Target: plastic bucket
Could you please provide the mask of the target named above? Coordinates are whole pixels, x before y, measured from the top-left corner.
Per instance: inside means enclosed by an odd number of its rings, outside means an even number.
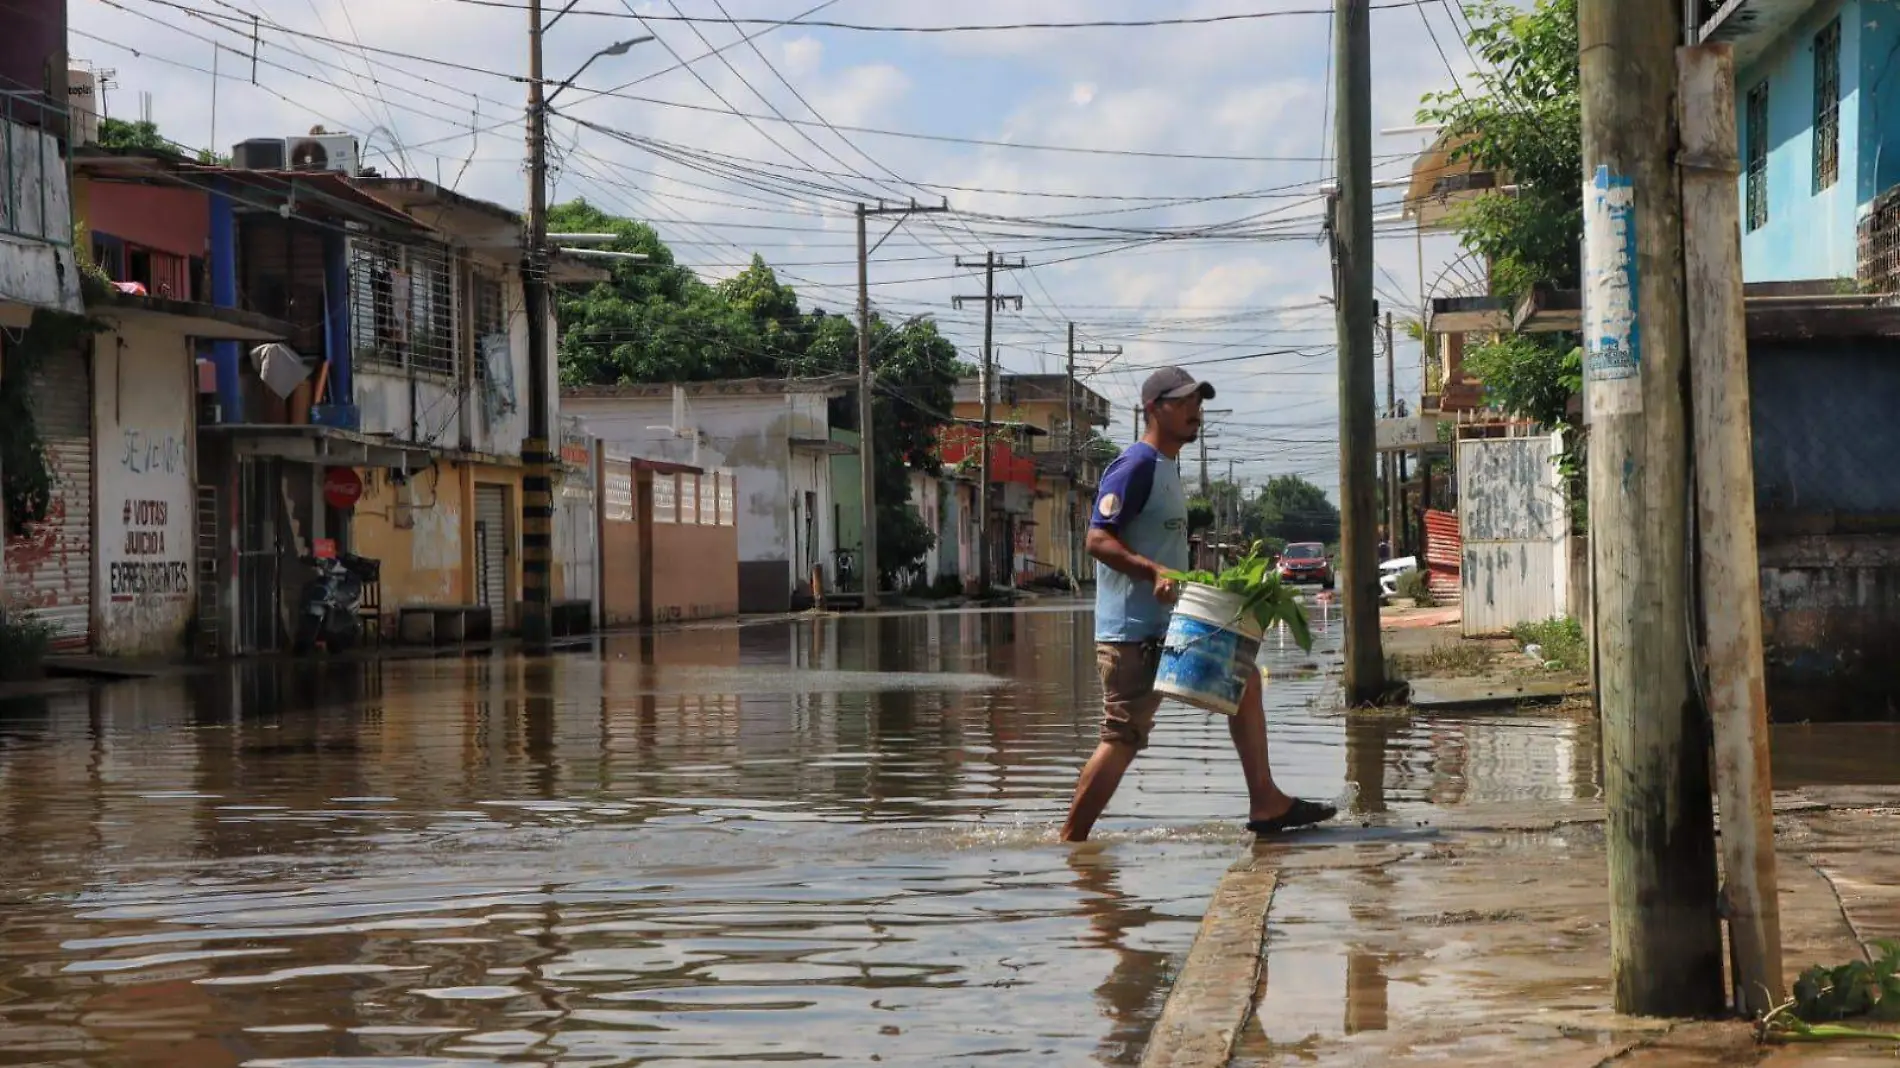
[[[1207,586],[1189,583],[1182,586],[1163,644],[1154,690],[1201,709],[1230,716],[1235,715],[1247,680],[1253,675],[1262,635],[1253,618],[1240,619],[1241,597]]]

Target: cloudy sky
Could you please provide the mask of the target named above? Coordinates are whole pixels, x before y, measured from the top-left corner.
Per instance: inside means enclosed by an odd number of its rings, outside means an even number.
[[[1025,307],[997,314],[998,357],[1006,371],[1061,371],[1068,322],[1085,345],[1123,346],[1120,358],[1084,357],[1090,383],[1118,406],[1117,439],[1128,439],[1128,408],[1147,368],[1180,362],[1222,386],[1210,455],[1248,480],[1297,471],[1332,489],[1338,472],[1329,268],[1319,237],[1319,180],[1330,175],[1330,17],[1326,0],[763,0],[580,0],[546,35],[546,76],[563,79],[603,46],[651,32],[658,39],[596,62],[556,101],[554,198],[579,197],[652,223],[682,261],[710,278],[734,272],[757,250],[810,305],[849,311],[855,298],[854,200],[949,202],[953,215],[912,218],[879,247],[872,264],[873,302],[896,319],[930,311],[972,359],[981,346],[981,303],[952,308],[953,296],[982,293],[982,276],[954,265],[991,249],[1029,265],[999,276],[998,292],[1022,295]],[[374,167],[431,179],[513,207],[524,203],[523,128],[528,15],[520,0],[71,0],[72,56],[115,72],[106,107],[117,118],[149,113],[169,139],[194,147],[305,132],[317,124],[358,134]],[[1477,84],[1456,16],[1444,0],[1373,0],[1375,178],[1403,177],[1426,136],[1375,131],[1411,125],[1421,93]],[[1380,299],[1406,316],[1418,304],[1421,268],[1429,287],[1459,252],[1450,240],[1382,223],[1377,252]],[[1273,13],[1200,25],[911,33],[795,24],[801,19],[890,27],[1188,18]],[[1419,393],[1418,350],[1400,334],[1397,383],[1402,397]],[[252,15],[259,44],[252,83]]]

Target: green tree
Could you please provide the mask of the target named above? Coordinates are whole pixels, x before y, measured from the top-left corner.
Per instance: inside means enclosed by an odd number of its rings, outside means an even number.
[[[1481,193],[1459,210],[1453,219],[1465,247],[1487,259],[1493,294],[1515,301],[1540,284],[1572,289],[1580,284],[1582,220],[1581,125],[1577,0],[1539,0],[1527,11],[1507,0],[1476,0],[1465,8],[1471,27],[1467,42],[1495,75],[1476,86],[1427,96],[1420,114],[1423,120],[1444,124],[1443,138],[1457,146],[1452,158],[1490,170],[1516,188],[1511,192]],[[1554,427],[1565,423],[1570,397],[1581,389],[1581,354],[1575,337],[1565,334],[1509,335],[1472,347],[1464,357],[1465,366],[1483,382],[1489,404]]]
[[[1298,476],[1286,475],[1273,477],[1257,492],[1244,516],[1243,531],[1250,538],[1266,539],[1283,545],[1288,542],[1315,541],[1330,544],[1338,540],[1340,531],[1340,514],[1320,487]]]
[[[677,264],[671,251],[647,224],[609,214],[579,199],[549,209],[549,229],[554,232],[612,232],[619,238],[596,247],[646,255],[646,261],[612,261],[607,280],[585,287],[565,287],[556,295],[561,334],[559,360],[563,381],[572,384],[611,384],[623,382],[678,382],[783,375],[768,351],[759,317],[768,319],[777,307],[764,291],[777,283],[748,272],[729,281],[738,304]]]
[[[1581,129],[1577,0],[1538,0],[1528,12],[1509,0],[1476,0],[1465,8],[1471,27],[1467,40],[1484,65],[1497,73],[1476,84],[1426,96],[1420,112],[1420,120],[1443,125],[1442,139],[1456,146],[1451,158],[1489,170],[1516,187],[1513,192],[1493,191],[1479,194],[1460,209],[1455,221],[1465,247],[1488,258],[1494,294],[1517,298],[1539,283],[1572,288],[1580,283],[1580,239],[1582,231]]]
[[[934,321],[914,318],[894,328],[876,315],[871,320],[871,350],[875,380],[873,411],[874,484],[878,502],[877,521],[880,572],[885,581],[919,561],[935,544],[935,534],[925,526],[910,502],[909,472],[914,469],[934,474],[941,469],[936,447],[945,418],[954,401],[958,359],[954,344],[940,334]],[[857,330],[849,319],[816,311],[806,319],[808,345],[803,358],[794,365],[800,374],[854,373],[857,365]],[[833,418],[842,425],[857,425],[855,396],[843,398]]]
[[[103,117],[98,127],[98,142],[101,147],[118,150],[177,152],[178,147],[161,135],[155,123],[144,121],[130,121]]]
[[[1207,498],[1195,497],[1188,500],[1188,529],[1191,534],[1212,527],[1215,521],[1215,507]]]

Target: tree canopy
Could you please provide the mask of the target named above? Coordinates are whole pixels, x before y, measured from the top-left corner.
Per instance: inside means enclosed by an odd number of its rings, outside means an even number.
[[[1471,26],[1466,42],[1494,75],[1425,98],[1419,118],[1443,125],[1442,138],[1457,146],[1452,157],[1493,171],[1513,189],[1479,193],[1453,219],[1465,248],[1487,259],[1493,294],[1514,301],[1539,284],[1571,289],[1581,282],[1582,180],[1577,0],[1538,0],[1528,11],[1507,0],[1476,0],[1465,8]],[[1572,334],[1508,335],[1470,347],[1464,365],[1483,382],[1489,404],[1553,427],[1565,423],[1570,398],[1582,388],[1581,352]]]

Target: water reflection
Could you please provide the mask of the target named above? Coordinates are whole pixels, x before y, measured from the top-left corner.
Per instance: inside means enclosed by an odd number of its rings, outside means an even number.
[[[440,1063],[657,1063],[682,1058],[941,1062],[982,1055],[1133,1064],[1209,892],[1237,848],[1245,792],[1222,722],[1172,706],[1104,823],[1101,847],[1071,852],[1051,842],[1078,765],[1095,742],[1098,701],[1087,612],[1059,610],[830,618],[606,636],[589,653],[546,659],[417,659],[364,664],[226,665],[204,675],[110,686],[0,705],[0,886],[0,1062],[229,1065],[435,1057]],[[1334,619],[1313,657],[1270,639],[1268,695],[1276,772],[1290,790],[1331,797],[1353,782],[1362,814],[1469,801],[1593,793],[1594,734],[1567,720],[1359,721],[1310,712],[1334,653]],[[1348,1026],[1377,1026],[1377,957],[1347,956],[1345,984],[1368,992]]]

